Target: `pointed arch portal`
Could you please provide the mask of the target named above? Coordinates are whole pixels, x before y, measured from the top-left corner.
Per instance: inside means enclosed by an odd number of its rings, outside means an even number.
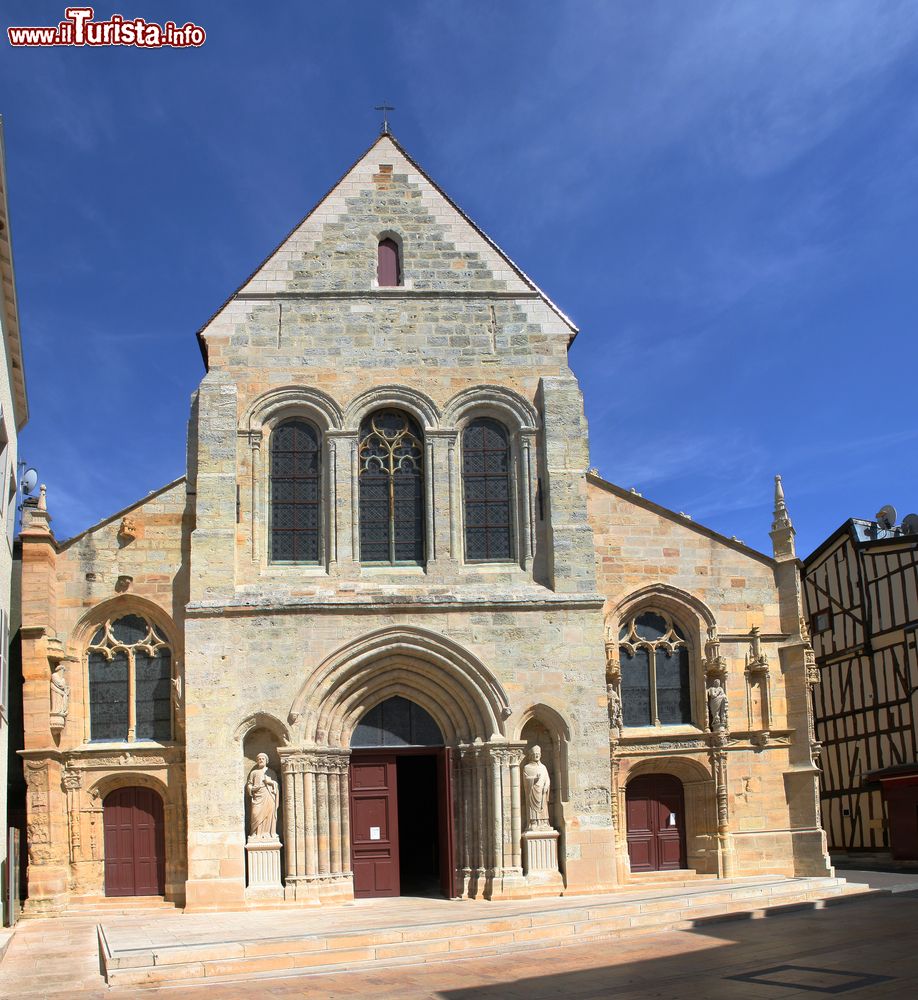
[[[291,745],[280,748],[284,802],[286,883],[288,898],[368,896],[439,892],[447,896],[493,896],[508,879],[522,878],[519,803],[521,745],[508,742],[506,727],[511,705],[502,685],[478,657],[448,637],[415,626],[378,629],[345,644],[316,667],[305,680],[289,711]]]

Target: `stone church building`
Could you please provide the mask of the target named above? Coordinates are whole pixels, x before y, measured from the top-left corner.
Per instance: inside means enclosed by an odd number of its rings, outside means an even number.
[[[99,896],[162,896],[190,909],[337,902],[357,897],[431,893],[487,899],[602,892],[664,869],[723,876],[830,873],[821,826],[811,709],[812,653],[802,616],[794,534],[778,482],[771,558],[588,473],[588,439],[582,397],[567,358],[577,328],[385,132],[202,328],[198,336],[207,370],[191,403],[185,476],[66,542],[52,535],[53,490],[26,509],[22,534],[24,715],[28,821],[28,913],[56,913]]]

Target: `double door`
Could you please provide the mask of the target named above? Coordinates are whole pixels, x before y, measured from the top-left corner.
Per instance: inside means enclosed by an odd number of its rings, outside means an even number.
[[[451,766],[449,748],[415,751],[353,750],[350,767],[350,815],[351,849],[355,898],[396,896],[412,893],[415,885],[433,884],[446,897],[454,896],[453,883],[454,861],[453,856]]]
[[[134,896],[163,895],[165,859],[164,840],[164,815],[162,799],[154,790],[141,787],[125,787],[109,793],[103,801],[105,896]]]
[[[673,775],[642,775],[631,780],[626,789],[627,838],[631,870],[635,872],[674,870],[685,867],[685,830],[683,786]]]

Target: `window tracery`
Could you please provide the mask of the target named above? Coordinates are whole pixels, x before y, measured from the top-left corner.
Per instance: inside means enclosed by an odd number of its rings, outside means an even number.
[[[682,631],[664,611],[650,610],[635,615],[623,623],[619,636],[622,711],[625,727],[631,727],[688,724],[692,723],[688,643]]]
[[[358,443],[359,471],[359,490],[360,554],[362,563],[423,563],[425,549],[424,528],[423,435],[413,418],[398,410],[385,409],[370,415],[361,425]]]
[[[168,642],[154,625],[137,614],[108,619],[96,630],[88,646],[88,666],[91,740],[115,741],[152,740],[167,741],[172,738],[171,692],[172,688],[172,652]]]

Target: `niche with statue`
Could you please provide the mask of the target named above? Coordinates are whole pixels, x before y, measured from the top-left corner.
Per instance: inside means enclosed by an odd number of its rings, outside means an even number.
[[[280,763],[275,735],[267,728],[255,728],[246,734],[243,745],[245,780],[243,788],[246,844],[247,895],[272,898],[282,896],[283,846],[278,832],[282,827],[283,801],[280,776]]]

